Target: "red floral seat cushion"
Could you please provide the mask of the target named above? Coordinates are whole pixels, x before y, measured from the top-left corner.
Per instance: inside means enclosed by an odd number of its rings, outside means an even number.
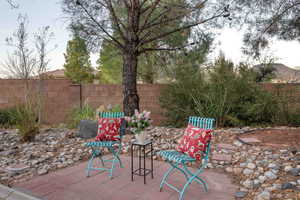
[[[192,126],[194,125],[189,124],[187,128],[186,128],[183,136],[180,141],[178,147],[177,145],[177,150],[188,155],[193,158],[200,160],[202,155],[206,150],[206,148],[211,139],[212,135],[211,134],[212,130],[204,129],[198,127]]]
[[[121,139],[119,138],[118,138],[121,125],[122,119],[120,118],[100,118],[98,121],[98,133],[95,140],[98,141],[116,141]]]

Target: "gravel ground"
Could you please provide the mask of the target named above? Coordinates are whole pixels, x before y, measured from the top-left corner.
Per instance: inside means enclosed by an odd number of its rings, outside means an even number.
[[[235,195],[237,199],[257,200],[276,199],[289,199],[296,200],[300,199],[300,145],[289,146],[280,144],[265,143],[266,136],[263,143],[260,137],[256,137],[255,133],[261,131],[268,131],[271,136],[272,130],[278,134],[278,130],[292,130],[290,131],[300,135],[300,129],[283,127],[271,128],[256,128],[245,127],[241,128],[221,129],[215,130],[211,159],[207,167],[221,169],[232,176],[234,181],[240,187]],[[58,169],[67,167],[83,161],[87,160],[91,150],[83,146],[86,141],[90,141],[86,139],[76,138],[74,132],[77,130],[70,130],[62,128],[44,128],[36,138],[34,142],[26,143],[21,143],[16,130],[0,130],[0,183],[7,185],[11,185],[15,183],[24,181],[34,176],[42,175]],[[164,127],[150,127],[147,131],[149,137],[153,138],[155,151],[173,149],[176,147],[178,139],[182,136],[183,129],[170,128]],[[123,153],[128,154],[133,136],[129,135],[124,137],[123,144]]]

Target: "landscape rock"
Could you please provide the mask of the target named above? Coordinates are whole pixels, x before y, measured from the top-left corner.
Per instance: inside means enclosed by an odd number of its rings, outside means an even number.
[[[266,177],[261,175],[261,176],[258,177],[258,180],[261,182],[259,183],[264,183],[265,182],[267,178]]]
[[[243,174],[246,175],[254,174],[253,173],[254,171],[250,169],[247,168],[243,170]]]
[[[275,169],[275,170],[279,170],[280,169],[280,165],[279,167],[278,165],[274,163],[270,163],[268,166],[268,168]]]
[[[252,169],[252,170],[256,168],[256,165],[253,163],[248,163],[247,166],[247,168]]]
[[[43,168],[37,171],[38,176],[39,175],[43,175],[48,173],[48,170],[45,168]]]
[[[295,168],[291,169],[287,172],[290,174],[294,176],[299,176],[300,174],[300,168]]]
[[[271,195],[270,192],[266,191],[261,192],[260,195],[259,193],[255,199],[256,200],[270,200],[271,199]]]
[[[264,175],[269,179],[277,179],[277,175],[275,174],[271,171],[267,171],[267,173],[266,171]]]
[[[252,189],[254,186],[254,182],[252,180],[248,179],[242,183],[243,186],[249,189]]]
[[[286,183],[282,184],[282,188],[280,189],[284,190],[289,189],[294,189],[296,186],[294,184],[287,182],[289,183]]]
[[[243,191],[239,191],[235,193],[235,197],[238,198],[244,198],[247,194],[247,192]]]
[[[243,145],[240,141],[236,140],[235,140],[233,144],[238,147],[241,147]]]
[[[6,169],[6,170],[10,175],[14,175],[22,173],[28,169],[29,169],[29,166],[22,164],[17,164],[19,165],[8,166]]]
[[[291,170],[292,169],[294,168],[291,166],[285,166],[284,169],[285,172],[287,172]]]
[[[236,140],[236,136],[251,130],[259,130],[259,128],[254,128],[247,127],[243,128],[216,129],[212,144],[212,152],[207,167],[212,169],[221,168],[225,171],[231,173],[235,183],[237,183],[239,189],[235,196],[237,198],[254,199],[263,200],[271,198],[271,191],[275,199],[295,199],[293,190],[300,191],[300,180],[296,173],[300,167],[300,152],[292,153],[290,148],[286,147],[276,147],[264,146],[264,143],[248,145],[244,145]],[[46,174],[61,168],[72,166],[76,163],[87,160],[90,157],[91,149],[84,146],[86,142],[92,140],[79,137],[75,137],[77,131],[60,128],[50,128],[41,130],[41,134],[37,135],[35,141],[27,143],[21,143],[16,131],[7,130],[8,134],[0,134],[0,183],[12,183],[24,180],[33,176]],[[159,151],[164,148],[169,149],[174,149],[178,143],[178,139],[182,137],[184,129],[171,128],[165,127],[151,127],[146,130],[148,137],[153,139],[153,148],[155,152]],[[122,141],[122,152],[126,154],[130,153],[130,143],[135,136],[129,135],[125,135]],[[18,165],[22,163],[30,168],[18,173],[8,173],[6,167]],[[155,154],[154,159],[161,161],[163,159]],[[11,149],[11,153],[2,153]],[[240,195],[245,197],[237,197]],[[286,130],[286,127],[281,128]]]
[[[91,120],[81,120],[79,124],[79,131],[75,133],[76,137],[80,137],[85,139],[94,138],[96,137],[98,128],[97,121]]]

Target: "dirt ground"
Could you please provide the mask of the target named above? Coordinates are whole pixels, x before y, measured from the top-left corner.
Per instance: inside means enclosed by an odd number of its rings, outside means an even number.
[[[259,140],[263,143],[267,143],[283,145],[298,147],[299,149],[300,145],[300,128],[295,128],[297,129],[290,129],[280,130],[276,129],[264,130],[258,130],[254,132],[248,133],[241,136],[240,138],[249,137],[257,138]]]

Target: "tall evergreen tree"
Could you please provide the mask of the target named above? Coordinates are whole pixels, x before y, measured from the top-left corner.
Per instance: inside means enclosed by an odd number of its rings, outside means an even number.
[[[120,1],[116,0],[63,0],[63,11],[69,15],[71,23],[80,28],[80,36],[87,40],[91,49],[97,49],[104,40],[112,44],[122,52],[123,67],[122,72],[123,96],[123,110],[127,116],[131,116],[137,108],[139,111],[139,98],[137,88],[137,72],[139,57],[147,52],[176,50],[188,45],[189,41],[182,45],[175,44],[171,45],[165,42],[172,35],[178,32],[189,31],[194,27],[198,27],[202,25],[203,29],[208,30],[204,25],[211,26],[221,21],[217,19],[229,17],[227,1],[189,0],[155,0],[151,1],[145,0],[124,0]],[[114,31],[118,32],[113,36]],[[169,14],[174,12],[174,16]],[[185,23],[181,23],[183,18]],[[173,25],[178,23],[178,27]],[[151,46],[155,44],[158,46]]]
[[[97,61],[98,66],[97,68],[100,72],[100,82],[105,83],[119,84],[122,83],[122,57],[117,48],[116,48],[110,43],[104,42],[100,51],[100,55],[98,60]]]
[[[64,69],[65,67],[65,75],[69,78],[75,83],[81,83],[92,82],[93,78],[93,73],[92,75],[93,70],[91,66],[90,57],[89,53],[86,46],[85,41],[82,39],[77,35],[75,35],[73,39],[69,41],[67,45],[66,54],[64,54],[65,60]]]

